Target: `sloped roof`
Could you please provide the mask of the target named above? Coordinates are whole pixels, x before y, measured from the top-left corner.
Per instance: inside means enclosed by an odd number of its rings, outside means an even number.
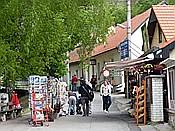
[[[92,56],[95,56],[106,52],[117,48],[121,42],[123,42],[127,37],[127,31],[128,30],[124,29],[121,28],[117,26],[115,27],[117,32],[116,33],[116,34],[108,36],[107,39],[107,43],[105,47],[103,44],[97,46],[92,53]],[[131,31],[132,33],[144,22],[149,18],[150,13],[151,9],[148,9],[148,10],[141,14],[136,16],[133,19],[132,17],[131,24],[131,29],[132,27]],[[76,48],[74,51],[70,52],[70,61],[69,61],[70,63],[79,61],[78,58],[79,60],[78,54],[76,52]],[[123,23],[121,24],[127,26],[127,21]]]
[[[79,60],[79,55],[77,53],[77,47],[76,49],[70,52],[69,54],[70,58],[69,63],[78,62]]]
[[[175,35],[173,38],[168,41],[164,43],[159,46],[160,48],[164,48],[165,47],[173,42],[175,42]]]
[[[167,41],[168,41],[175,36],[175,5],[153,5],[153,10],[156,16],[158,22]]]

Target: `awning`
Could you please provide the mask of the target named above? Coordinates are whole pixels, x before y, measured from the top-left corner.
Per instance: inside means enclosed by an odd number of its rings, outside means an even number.
[[[163,64],[167,66],[168,67],[163,70],[166,70],[167,69],[175,66],[175,59],[173,58],[168,58],[163,61],[159,63],[161,64],[159,65],[163,65]]]
[[[139,64],[145,63],[145,62],[153,60],[153,58],[143,57],[140,58],[131,60],[124,61],[120,61],[110,62],[105,63],[105,66],[103,67],[108,68],[127,68],[138,65]]]

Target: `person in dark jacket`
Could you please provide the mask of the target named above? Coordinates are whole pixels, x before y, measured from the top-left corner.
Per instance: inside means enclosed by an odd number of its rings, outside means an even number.
[[[81,100],[83,107],[83,116],[89,116],[89,97],[88,99],[89,94],[88,93],[93,90],[92,89],[89,85],[87,85],[85,80],[83,79],[81,79],[80,83],[79,94],[81,94]]]

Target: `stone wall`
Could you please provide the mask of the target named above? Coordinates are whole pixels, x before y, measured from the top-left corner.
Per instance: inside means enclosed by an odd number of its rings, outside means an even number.
[[[151,112],[151,121],[154,122],[162,122],[164,121],[163,110],[163,82],[161,77],[156,77],[158,78],[154,77],[156,78],[152,78],[152,97]]]

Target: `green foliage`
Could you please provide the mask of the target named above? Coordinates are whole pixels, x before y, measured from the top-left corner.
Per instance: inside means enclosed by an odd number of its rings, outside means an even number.
[[[162,2],[164,0],[137,0],[136,3],[135,2],[132,6],[132,17],[133,17],[144,12],[148,9],[152,7],[152,5],[156,5]],[[175,4],[175,1],[173,0],[165,0],[167,1],[169,5],[171,5]]]
[[[122,22],[126,21],[127,17],[127,13],[126,8],[127,10],[126,6],[126,2],[114,2],[110,4],[110,10],[112,17],[113,15],[114,20],[114,24],[117,25],[119,23],[124,23]]]
[[[76,52],[79,54],[80,60],[80,67],[84,68],[88,67],[88,64],[91,57],[91,54],[96,45],[103,43],[106,39],[106,35],[108,34],[108,29],[111,25],[112,19],[112,17],[109,10],[109,6],[106,2],[105,0],[102,1],[90,0],[88,4],[85,4],[81,3],[82,6],[79,7],[78,12],[79,12],[76,17],[78,19],[77,24],[81,27],[76,29],[79,30],[76,32],[80,39],[76,42],[79,43],[79,50]]]
[[[104,42],[107,29],[111,20],[107,8],[106,0],[99,1],[93,0],[41,0],[2,0],[0,3],[0,55],[0,75],[4,75],[4,80],[7,86],[10,83],[9,80],[14,81],[19,78],[26,78],[30,75],[50,75],[59,77],[64,75],[67,71],[66,67],[65,62],[68,58],[67,56],[67,52],[74,50],[78,43],[82,52],[79,51],[80,59],[82,66],[84,66],[84,61],[90,58],[92,51],[96,44],[98,39]]]

